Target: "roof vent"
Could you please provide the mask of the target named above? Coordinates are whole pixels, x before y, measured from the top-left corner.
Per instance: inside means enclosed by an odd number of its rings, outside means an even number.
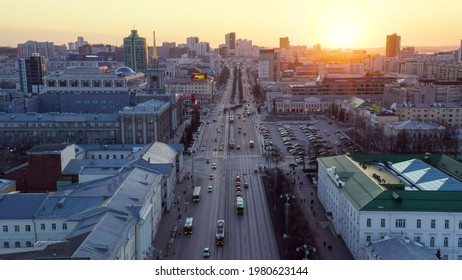
[[[402,200],[402,198],[395,192],[392,193],[392,198],[397,202],[401,202]]]

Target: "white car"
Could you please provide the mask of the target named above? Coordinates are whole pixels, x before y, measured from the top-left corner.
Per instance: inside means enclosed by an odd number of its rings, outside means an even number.
[[[208,186],[208,192],[212,192],[213,190],[212,186]]]
[[[216,169],[217,168],[217,164],[216,163],[212,163],[212,169]]]

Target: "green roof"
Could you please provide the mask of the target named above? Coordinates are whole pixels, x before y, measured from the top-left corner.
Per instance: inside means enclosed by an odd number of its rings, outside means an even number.
[[[360,210],[365,211],[403,211],[434,212],[462,212],[462,192],[454,191],[396,191],[384,191],[372,200]]]
[[[384,190],[381,187],[361,170],[361,169],[357,167],[351,159],[343,155],[341,156],[337,156],[321,158],[318,159],[319,164],[323,165],[326,169],[335,166],[337,174],[339,175],[339,179],[345,183],[341,190],[349,199],[356,208],[360,209],[366,205]]]
[[[372,164],[372,163],[391,161],[389,162],[396,163],[412,159],[420,159],[432,165],[448,175],[458,179],[462,176],[462,164],[444,155],[433,155],[429,154],[411,155],[382,154],[376,155],[356,155],[350,156],[343,155],[330,157],[319,158],[318,161],[325,169],[335,166],[339,179],[346,183],[340,190],[356,209],[363,211],[416,211],[423,212],[427,211],[432,212],[462,212],[462,191],[441,191],[403,190],[403,184],[380,184],[375,180],[367,175],[362,168],[358,166],[355,162]]]

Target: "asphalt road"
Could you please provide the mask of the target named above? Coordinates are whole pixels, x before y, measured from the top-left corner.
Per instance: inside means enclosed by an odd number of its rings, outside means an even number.
[[[192,180],[182,185],[186,192],[180,196],[180,213],[176,210],[164,216],[161,224],[177,224],[181,231],[186,217],[193,217],[193,234],[187,235],[181,234],[175,241],[171,251],[176,253],[165,256],[165,251],[163,258],[184,260],[203,259],[202,253],[205,246],[210,248],[210,259],[229,260],[279,260],[279,254],[274,234],[273,227],[261,179],[259,173],[254,173],[254,166],[266,163],[261,154],[260,146],[257,141],[254,148],[250,148],[249,144],[250,140],[257,140],[257,132],[253,121],[253,117],[239,118],[237,113],[243,113],[243,108],[223,113],[223,108],[230,103],[231,82],[222,97],[225,102],[219,102],[213,107],[209,107],[209,115],[202,120],[206,124],[202,128],[196,148],[198,152],[191,156],[186,156],[185,166],[191,170]],[[244,199],[245,210],[243,215],[236,215],[236,175],[241,177],[241,193]],[[216,222],[220,219],[225,219],[225,246],[215,246]],[[193,186],[202,186],[202,193],[200,202],[192,202]],[[231,138],[235,140],[235,149],[230,149],[228,143]],[[230,124],[229,115],[234,115],[234,122]],[[218,146],[223,141],[223,148],[220,152]],[[249,183],[249,188],[243,188],[244,182]],[[212,193],[207,191],[209,184],[213,189]],[[163,239],[167,238],[159,234],[156,238]],[[212,163],[216,163],[217,169],[212,169]],[[156,245],[166,241],[155,240]],[[210,158],[210,163],[206,163],[206,158]],[[213,179],[209,180],[209,175],[213,175]],[[177,218],[181,213],[181,221]],[[253,104],[251,109],[255,111]],[[239,144],[240,150],[236,149]]]

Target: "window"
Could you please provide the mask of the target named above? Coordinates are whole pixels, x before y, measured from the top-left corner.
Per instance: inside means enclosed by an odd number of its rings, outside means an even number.
[[[367,227],[371,227],[371,219],[367,219]]]
[[[56,224],[54,223],[52,223],[52,230],[56,230]]]
[[[458,260],[462,260],[462,255],[458,255],[458,259],[457,257]]]
[[[9,243],[10,242],[6,241],[2,244],[4,244],[4,248],[9,248]]]
[[[8,232],[8,227],[9,226],[5,225],[3,227],[3,232]]]
[[[25,230],[26,232],[30,232],[31,230],[31,229],[30,225],[25,225]]]
[[[26,247],[32,247],[32,242],[31,241],[27,241],[26,243]]]
[[[420,236],[416,236],[415,238],[414,236],[414,241],[418,243],[420,243]]]
[[[46,229],[45,224],[41,224],[41,230],[45,230]]]
[[[63,223],[62,225],[62,229],[65,230],[67,230],[67,223]]]
[[[20,226],[19,225],[16,225],[14,226],[15,232],[20,232]]]
[[[435,245],[435,239],[436,238],[432,237],[430,239],[430,247],[434,247]]]
[[[406,226],[406,220],[404,219],[396,219],[395,226],[398,228],[405,228]]]
[[[448,260],[448,255],[443,255],[443,260]]]
[[[459,220],[459,229],[462,229],[462,220]]]
[[[449,220],[445,220],[445,229],[449,229]]]
[[[462,247],[462,238],[458,238],[458,247]]]
[[[15,248],[20,248],[21,246],[20,242],[18,241],[16,241],[15,244]]]
[[[419,219],[418,218],[416,226],[417,228],[421,228],[421,220]]]
[[[385,219],[381,219],[381,227],[385,227]]]
[[[367,236],[366,239],[367,242],[371,242],[371,236]]]
[[[435,220],[431,220],[431,228],[435,228],[436,226],[436,221]]]
[[[444,240],[444,244],[443,245],[444,247],[448,247],[448,237],[445,237]]]

